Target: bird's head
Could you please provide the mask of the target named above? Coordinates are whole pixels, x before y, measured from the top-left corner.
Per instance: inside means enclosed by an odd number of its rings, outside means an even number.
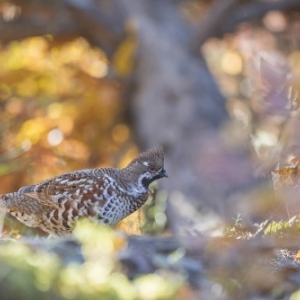
[[[156,147],[148,150],[139,154],[137,157],[132,160],[126,168],[131,172],[132,172],[138,176],[138,181],[144,186],[142,187],[148,188],[149,184],[156,180],[165,177],[169,177],[164,167],[164,153],[162,147]]]

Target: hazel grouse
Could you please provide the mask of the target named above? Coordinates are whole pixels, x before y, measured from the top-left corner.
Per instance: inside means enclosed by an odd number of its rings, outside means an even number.
[[[72,232],[73,226],[76,220],[82,217],[86,217],[96,220],[101,223],[114,224],[118,222],[141,207],[146,201],[148,197],[148,187],[150,183],[158,179],[168,176],[164,168],[164,155],[162,147],[156,147],[140,154],[135,158],[124,169],[108,168],[88,169],[66,173],[44,181],[35,185],[28,186],[20,188],[17,192],[0,195],[0,206],[5,207],[8,212],[20,221],[28,226],[37,227],[48,233],[56,235],[64,235]]]

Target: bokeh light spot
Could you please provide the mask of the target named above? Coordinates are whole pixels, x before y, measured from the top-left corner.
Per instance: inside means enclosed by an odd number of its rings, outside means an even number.
[[[227,51],[223,56],[221,62],[221,66],[224,72],[225,72],[230,75],[237,75],[241,73],[242,71],[243,65],[242,58],[240,54],[234,51]]]
[[[284,31],[287,25],[287,22],[285,16],[279,11],[269,11],[271,12],[267,13],[263,19],[263,22],[268,30],[275,32],[280,32]]]
[[[60,129],[57,128],[50,131],[47,136],[48,143],[52,146],[56,146],[60,144],[62,142],[63,138],[63,134]]]

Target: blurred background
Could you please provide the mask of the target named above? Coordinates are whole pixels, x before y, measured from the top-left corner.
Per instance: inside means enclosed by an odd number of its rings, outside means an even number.
[[[27,299],[198,299],[299,299],[299,274],[293,278],[294,285],[286,284],[282,279],[259,273],[262,255],[270,244],[261,251],[260,244],[236,244],[235,238],[255,237],[263,221],[289,220],[300,211],[299,194],[300,121],[299,117],[300,61],[300,0],[67,0],[0,0],[0,194],[16,191],[23,186],[33,184],[61,173],[82,169],[108,166],[122,168],[139,152],[160,144],[165,150],[165,167],[170,177],[155,184],[144,208],[117,226],[127,233],[144,236],[126,238],[106,227],[99,230],[84,225],[75,231],[78,244],[67,241],[57,244],[52,240],[29,239],[29,246],[20,239],[17,245],[6,241],[13,237],[21,238],[44,233],[25,226],[6,216],[0,255],[1,264],[0,273],[1,299],[15,299],[22,295]],[[235,240],[226,243],[206,239],[224,235]],[[204,267],[199,254],[205,247],[209,263]],[[274,231],[287,227],[285,223],[274,227]],[[297,257],[292,255],[293,269]]]

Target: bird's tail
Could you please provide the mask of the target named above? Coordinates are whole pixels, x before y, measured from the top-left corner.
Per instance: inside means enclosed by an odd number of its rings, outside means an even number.
[[[0,209],[1,207],[5,208],[8,208],[13,207],[16,201],[17,196],[16,198],[17,193],[13,192],[13,193],[4,194],[0,195]]]

